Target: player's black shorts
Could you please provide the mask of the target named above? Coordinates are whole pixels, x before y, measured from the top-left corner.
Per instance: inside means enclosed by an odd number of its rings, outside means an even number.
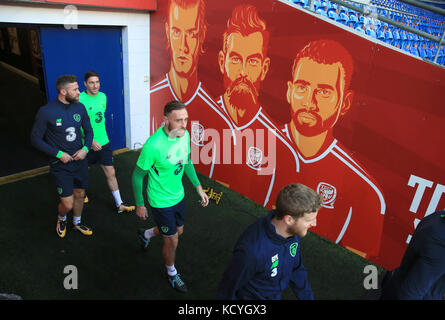
[[[86,159],[77,161],[74,160],[65,164],[59,161],[50,165],[50,171],[54,179],[56,186],[58,195],[61,197],[65,197],[73,195],[73,189],[87,189],[89,185],[88,163]]]
[[[163,208],[155,208],[150,206],[151,212],[153,215],[157,226],[160,233],[165,236],[171,236],[177,233],[177,227],[180,227],[184,225],[185,217],[185,207],[186,209],[185,198],[177,204],[171,207]]]
[[[110,143],[105,144],[107,145],[102,146],[102,149],[98,151],[95,151],[91,148],[87,155],[88,163],[89,166],[98,163],[105,166],[113,166],[113,158],[112,151],[110,145]]]

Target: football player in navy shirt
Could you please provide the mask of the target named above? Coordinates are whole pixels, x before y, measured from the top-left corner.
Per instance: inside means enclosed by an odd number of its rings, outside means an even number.
[[[86,189],[89,183],[86,155],[91,147],[93,138],[93,132],[88,115],[85,108],[79,101],[80,92],[76,77],[72,75],[61,75],[55,84],[59,94],[56,99],[41,107],[37,113],[31,134],[32,145],[50,157],[50,171],[55,181],[57,190],[60,200],[58,207],[58,218],[56,230],[59,237],[65,237],[66,231],[66,214],[73,209],[73,219],[74,229],[85,235],[91,235],[93,230],[81,224],[81,217]],[[81,128],[83,129],[85,137],[83,142]]]
[[[445,210],[441,210],[433,213],[422,219],[416,228],[404,255],[400,266],[386,276],[383,282],[382,300],[445,300]]]
[[[284,289],[289,285],[298,299],[310,300],[314,299],[311,287],[308,282],[307,273],[303,265],[300,247],[300,238],[306,236],[308,228],[316,226],[317,213],[322,203],[321,196],[305,185],[297,184],[290,184],[281,189],[276,199],[276,210],[271,211],[268,215],[259,219],[247,228],[238,240],[233,251],[233,257],[226,270],[218,289],[217,298],[228,300],[260,300],[267,299],[279,300]]]

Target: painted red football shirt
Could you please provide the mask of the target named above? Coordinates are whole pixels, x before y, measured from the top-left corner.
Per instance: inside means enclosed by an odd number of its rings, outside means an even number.
[[[233,122],[228,114],[221,96],[217,103],[224,112],[224,123],[228,124],[223,129],[223,139],[221,149],[222,153],[217,155],[218,162],[215,166],[212,178],[226,185],[233,190],[268,208],[272,208],[279,190],[275,182],[276,175],[287,172],[298,172],[298,157],[286,138],[263,111],[261,107],[249,123],[240,127]],[[283,158],[293,159],[291,166],[285,167],[279,164]]]
[[[187,130],[189,131],[191,140],[191,160],[195,167],[195,170],[211,178],[214,165],[215,150],[220,146],[215,135],[215,131],[228,125],[224,120],[225,119],[219,107],[208,92],[203,86],[200,81],[192,96],[185,101],[182,101],[186,106],[189,118],[187,125]],[[159,127],[163,125],[163,114],[164,106],[169,102],[173,100],[179,100],[174,92],[169,80],[168,73],[164,78],[151,87],[150,94],[150,106],[151,104],[150,121],[151,133],[155,132]]]
[[[310,230],[343,246],[347,246],[365,253],[369,256],[377,256],[379,251],[386,205],[384,197],[378,184],[335,138],[330,143],[326,142],[327,148],[313,158],[307,158],[298,153],[300,161],[300,171],[296,177],[298,182],[306,185],[322,195],[324,203],[317,216],[317,226]],[[284,185],[295,180],[285,175],[277,177],[277,184]],[[290,141],[286,125],[285,133]],[[296,151],[298,148],[293,144]]]

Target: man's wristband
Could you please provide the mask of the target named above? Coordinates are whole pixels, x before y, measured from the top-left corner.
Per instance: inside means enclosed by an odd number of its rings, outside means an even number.
[[[89,151],[88,147],[84,146],[81,148],[84,150],[88,153]]]
[[[56,156],[58,159],[61,159],[63,152],[59,150]]]

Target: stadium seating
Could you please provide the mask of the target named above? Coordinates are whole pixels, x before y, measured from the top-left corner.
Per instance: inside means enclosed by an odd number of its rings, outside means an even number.
[[[366,7],[365,5],[359,3],[346,0],[345,1],[354,5],[371,11],[371,14],[366,16],[356,11],[327,0],[314,0],[314,11],[323,16],[329,18],[374,38],[399,48],[407,52],[425,59],[433,60],[438,49],[438,44],[435,42],[379,20],[375,18],[372,13],[376,13],[416,29],[430,34],[440,38],[445,29],[445,17],[439,14],[408,4],[394,0],[371,0],[371,5]],[[437,62],[441,64],[445,65],[445,58],[443,44],[439,51]],[[309,9],[309,0],[290,0],[294,3]]]

